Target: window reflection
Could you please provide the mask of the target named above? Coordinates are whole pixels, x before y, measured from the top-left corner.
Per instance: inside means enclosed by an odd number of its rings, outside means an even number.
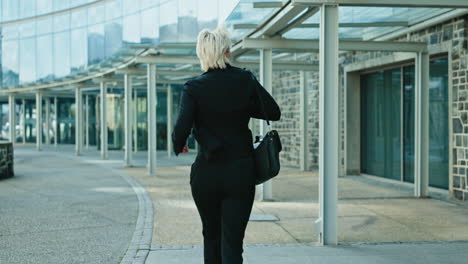
[[[37,41],[37,78],[40,80],[48,80],[52,79],[53,75],[53,64],[52,43],[52,39],[51,35],[46,35],[38,38]]]
[[[68,75],[70,72],[70,34],[67,30],[67,32],[57,33],[54,36],[54,71],[55,77],[62,77]]]
[[[105,53],[106,57],[110,57],[111,56],[117,52],[121,46],[122,40],[122,26],[121,19],[116,19],[105,24]]]
[[[141,40],[139,40],[143,43],[148,43],[157,44],[159,40],[159,27],[158,8],[152,8],[147,10],[146,10],[141,13]]]
[[[160,5],[160,11],[159,9],[160,15],[160,42],[177,42],[177,23],[178,19],[177,8],[177,1],[168,1]]]
[[[127,16],[123,18],[123,41],[127,43],[139,43],[140,41],[140,20],[139,13],[136,14]]]
[[[9,51],[2,54],[2,86],[5,87],[14,86],[19,84],[19,57],[18,40],[11,40],[7,41],[3,41],[1,49]]]
[[[19,78],[20,84],[30,82],[36,81],[36,54],[35,39],[33,38],[20,39],[20,50],[19,54],[21,54],[20,59],[20,76]]]
[[[15,20],[16,19],[19,17],[19,1],[15,0],[2,0],[2,17],[3,21]]]
[[[71,71],[78,71],[84,69],[87,65],[87,33],[86,28],[82,28],[78,29],[72,30],[71,35],[71,50],[74,52],[71,52]]]

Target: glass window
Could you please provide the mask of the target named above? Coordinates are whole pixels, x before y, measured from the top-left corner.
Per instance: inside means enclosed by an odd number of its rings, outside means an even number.
[[[36,34],[39,35],[48,34],[52,32],[53,30],[52,18],[50,17],[44,17],[46,18],[36,20]]]
[[[53,5],[53,7],[55,11],[68,9],[70,6],[70,0],[53,0],[54,7]]]
[[[113,21],[108,22],[105,26],[105,51],[106,57],[108,57],[114,55],[122,45],[122,25],[121,20],[120,18]]]
[[[70,29],[70,14],[68,13],[64,14],[52,16],[54,17],[54,31],[57,32],[65,31]]]
[[[102,5],[93,6],[88,8],[88,25],[92,25],[104,22],[105,20],[105,6],[101,4]]]
[[[24,22],[19,24],[20,37],[23,38],[34,36],[36,32],[35,30],[36,28],[35,20],[31,20],[31,21]]]
[[[80,9],[71,13],[71,27],[74,28],[82,27],[87,25],[87,11],[84,7],[83,9]]]
[[[37,15],[44,14],[52,12],[53,8],[53,2],[49,0],[36,0]]]
[[[140,0],[123,0],[123,13],[126,14],[131,14],[136,12],[140,10],[139,8]]]
[[[7,41],[3,41],[2,46],[3,55],[1,57],[1,62],[3,75],[2,78],[3,78],[2,82],[3,87],[12,86],[16,86],[19,82],[19,57],[18,40],[11,40]]]
[[[54,36],[54,73],[55,77],[62,77],[68,75],[70,72],[70,32],[66,31],[67,32],[56,33]]]
[[[20,53],[19,51],[20,57],[20,74],[19,78],[20,84],[25,83],[32,82],[36,80],[36,44],[34,38],[20,39]]]
[[[361,165],[364,173],[392,179],[401,180],[401,82],[401,71],[399,67],[398,69],[382,71],[362,76],[361,81]]]
[[[190,0],[179,0],[178,17],[178,36],[179,36],[178,40],[181,42],[192,42],[196,41],[197,33],[198,35],[197,11],[197,2]]]
[[[109,21],[118,18],[122,16],[122,0],[113,0],[115,1],[110,1],[106,3],[106,20]]]
[[[14,20],[19,18],[19,2],[21,1],[13,0],[2,0],[2,11],[3,21],[5,21]]]
[[[76,29],[71,31],[71,70],[74,71],[82,70],[83,68],[87,66],[87,28]]]
[[[36,1],[34,0],[22,0],[17,2],[21,3],[20,4],[20,17],[22,18],[31,17],[35,16],[36,12],[36,6],[35,8]]]
[[[145,10],[145,9],[157,6],[159,4],[159,0],[140,0],[141,10]]]
[[[88,64],[90,65],[98,63],[104,58],[105,51],[104,48],[105,41],[104,40],[104,28],[103,24],[100,24],[88,27]]]
[[[210,28],[208,29],[213,29],[217,26],[218,16],[218,9],[219,1],[217,0],[198,0],[198,25],[199,29]]]
[[[177,1],[167,1],[169,2],[162,3],[159,9],[160,9],[160,42],[176,42],[178,38],[177,33],[177,23],[178,19],[177,6]]]
[[[414,137],[415,130],[414,129],[414,102],[415,98],[414,97],[415,73],[415,66],[408,66],[403,68],[403,90],[404,94],[403,103],[403,141],[404,149],[403,156],[404,154],[403,160],[404,164],[403,165],[404,181],[414,182],[414,160],[415,156],[414,145],[415,144]]]
[[[19,38],[19,32],[17,24],[10,24],[12,25],[7,25],[2,27],[2,36],[4,40],[15,39]]]
[[[141,40],[140,42],[144,43],[148,43],[157,44],[157,41],[159,37],[159,27],[158,8],[156,7],[141,12]]]
[[[140,17],[139,13],[137,13],[123,18],[123,41],[127,43],[139,43],[140,41]]]
[[[41,36],[37,38],[37,79],[43,79],[47,80],[52,79],[53,75],[53,61],[52,46],[53,48],[52,39],[52,35],[44,35],[46,36]]]

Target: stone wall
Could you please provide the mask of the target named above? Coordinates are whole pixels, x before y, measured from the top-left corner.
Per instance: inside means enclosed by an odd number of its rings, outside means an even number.
[[[273,84],[273,96],[280,106],[282,113],[281,121],[274,123],[274,128],[279,132],[283,146],[283,150],[280,155],[282,165],[288,167],[300,167],[301,132],[300,127],[300,72],[296,71],[283,71],[274,73]],[[306,117],[307,119],[307,137],[306,170],[313,170],[318,168],[318,142],[319,132],[318,77],[318,73],[314,72],[304,72],[305,76],[305,85],[307,93],[308,105]]]
[[[12,143],[0,143],[0,179],[2,178],[6,178],[14,176],[13,159],[13,147]]]

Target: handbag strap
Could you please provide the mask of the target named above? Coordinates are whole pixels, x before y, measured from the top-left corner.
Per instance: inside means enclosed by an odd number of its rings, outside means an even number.
[[[269,128],[270,126],[270,124],[268,116],[265,110],[264,101],[262,99],[259,88],[255,85],[254,86],[255,91],[260,103],[261,110],[263,114],[266,118],[266,121]],[[253,81],[257,81],[256,80],[254,76],[253,73],[251,73],[251,77]]]

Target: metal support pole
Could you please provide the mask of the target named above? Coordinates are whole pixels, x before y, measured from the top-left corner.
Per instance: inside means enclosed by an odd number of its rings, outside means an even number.
[[[308,102],[307,97],[307,93],[305,81],[305,72],[300,70],[300,99],[299,97],[300,103],[300,169],[303,171],[307,170],[307,141],[308,143],[307,137],[308,133],[307,128],[307,112],[308,114],[307,108]]]
[[[148,105],[147,103],[148,121],[148,173],[151,177],[155,175],[156,163],[156,102],[156,64],[147,64],[147,77],[148,81],[147,86],[147,97]]]
[[[168,158],[172,157],[172,137],[171,139],[172,131],[172,125],[173,127],[172,116],[173,103],[172,92],[172,86],[168,84],[167,91],[167,148]]]
[[[59,122],[58,105],[58,101],[57,97],[54,97],[54,111],[55,117],[54,134],[54,146],[57,147],[58,145],[58,136]]]
[[[24,99],[22,100],[21,111],[21,116],[22,114],[21,120],[22,138],[22,143],[25,144],[26,144],[26,106],[26,100]]]
[[[416,54],[416,70],[415,111],[415,173],[415,182],[414,191],[416,197],[428,197],[429,173],[429,54],[426,52],[421,52]]]
[[[132,117],[132,113],[131,109],[132,105],[132,77],[128,74],[124,74],[124,109],[125,143],[125,166],[130,167],[132,164]]]
[[[138,115],[138,98],[137,91],[135,88],[133,98],[133,109],[134,107],[133,114],[133,119],[132,117],[133,125],[133,140],[134,152],[137,152],[138,150],[138,132],[137,127],[138,119],[137,121]]]
[[[320,232],[319,241],[321,245],[337,245],[337,212],[338,192],[339,154],[339,97],[338,46],[338,6],[323,4],[320,9],[321,13],[320,32],[320,55],[319,92],[320,104],[319,167],[319,198],[320,210],[318,224],[318,228]]]
[[[106,104],[107,98],[106,100],[107,94],[107,86],[105,82],[101,82],[100,85],[100,96],[101,100],[100,105],[100,121],[101,143],[101,158],[105,160],[106,159],[108,158],[108,141],[107,120],[107,109]]]
[[[271,94],[272,92],[272,49],[260,49],[260,82],[267,91]],[[271,180],[266,182],[260,188],[264,190],[262,191],[263,195],[260,200],[271,200],[273,197],[272,192],[272,185]],[[267,125],[265,121],[261,120],[260,123],[260,133],[263,137],[267,132]]]
[[[40,91],[36,92],[36,147],[38,151],[42,150],[42,128],[43,130],[42,123],[42,110],[43,112],[42,105],[42,95]]]
[[[89,114],[90,110],[89,105],[89,95],[86,95],[85,98],[85,109],[86,107],[85,114],[85,144],[87,150],[89,147]]]
[[[45,108],[46,108],[45,110],[46,132],[45,136],[46,144],[49,145],[50,145],[51,140],[50,139],[50,99],[48,98],[46,98],[45,103],[46,101]]]
[[[75,105],[76,109],[75,120],[75,154],[77,155],[81,155],[82,144],[83,138],[83,125],[82,127],[83,119],[83,113],[82,94],[82,90],[78,88],[75,88]]]
[[[16,100],[14,95],[10,95],[8,96],[9,104],[9,138],[11,143],[15,144],[16,142]]]

